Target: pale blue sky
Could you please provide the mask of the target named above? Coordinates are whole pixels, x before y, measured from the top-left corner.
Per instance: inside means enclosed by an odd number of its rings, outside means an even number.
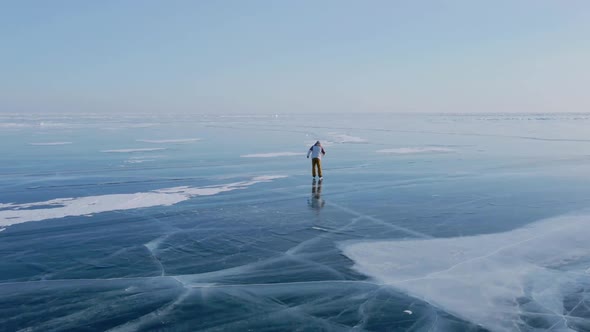
[[[320,0],[296,1],[103,0],[99,1],[61,0],[0,0],[0,112],[126,112],[265,113],[328,112],[590,112],[590,1],[557,0],[373,1]]]

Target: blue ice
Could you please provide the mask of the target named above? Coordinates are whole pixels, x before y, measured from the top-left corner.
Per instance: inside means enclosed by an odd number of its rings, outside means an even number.
[[[590,330],[589,270],[590,143],[587,114],[554,114],[405,115],[401,114],[232,116],[202,115],[2,114],[0,118],[0,331],[199,331],[291,330],[364,331],[485,331]],[[313,181],[306,151],[318,139],[326,149],[323,183]]]

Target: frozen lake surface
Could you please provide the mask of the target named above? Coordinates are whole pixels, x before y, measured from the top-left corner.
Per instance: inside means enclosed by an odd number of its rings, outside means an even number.
[[[402,115],[280,115],[276,116],[152,115],[34,115],[2,114],[0,118],[0,331],[275,331],[590,331],[590,114]],[[323,164],[325,181],[313,183],[307,149],[319,138],[327,151]]]

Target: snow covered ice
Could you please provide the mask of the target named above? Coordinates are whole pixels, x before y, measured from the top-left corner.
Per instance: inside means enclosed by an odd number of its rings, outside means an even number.
[[[583,114],[393,115],[282,115],[278,116],[152,115],[31,115],[5,114],[0,116],[0,331],[281,331],[301,330],[344,331],[590,331],[590,138],[587,133],[590,117]],[[319,139],[326,148],[323,183],[312,182],[310,161],[305,158],[308,147]]]

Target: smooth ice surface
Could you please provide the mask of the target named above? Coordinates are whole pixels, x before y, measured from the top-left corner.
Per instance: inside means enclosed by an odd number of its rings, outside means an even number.
[[[590,331],[590,216],[590,115],[582,114],[377,115],[264,115],[40,114],[0,114],[0,331],[501,331]],[[323,181],[312,180],[310,160],[304,157],[311,145],[319,139],[325,148]],[[72,144],[34,145],[30,144],[72,142]]]

